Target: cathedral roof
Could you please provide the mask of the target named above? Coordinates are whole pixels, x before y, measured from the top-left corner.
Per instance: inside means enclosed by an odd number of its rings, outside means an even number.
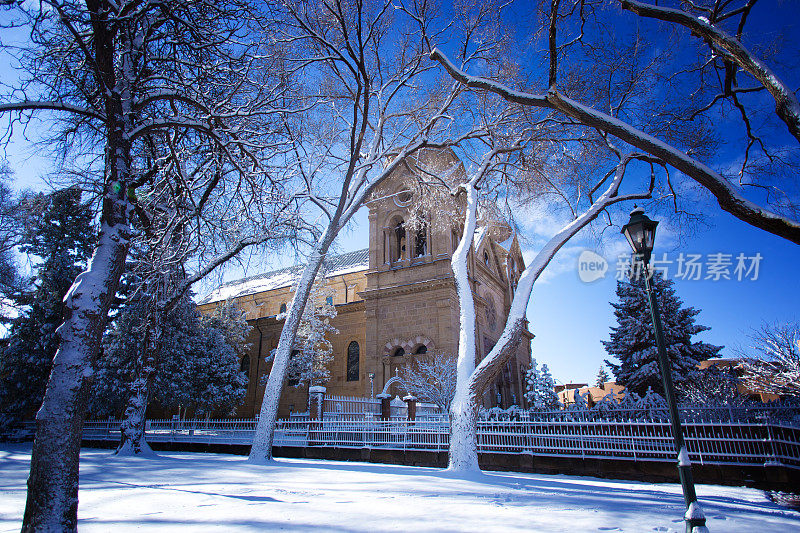
[[[299,280],[305,265],[301,264],[225,283],[212,291],[197,303],[205,304],[291,286]],[[369,269],[368,248],[333,256],[329,256],[324,263],[324,267],[327,271],[326,277],[330,277]]]

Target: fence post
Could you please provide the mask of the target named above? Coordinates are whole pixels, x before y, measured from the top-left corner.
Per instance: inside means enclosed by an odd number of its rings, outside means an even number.
[[[381,420],[389,420],[391,416],[391,395],[387,393],[382,393],[375,396],[381,400]]]
[[[309,395],[308,399],[309,405],[309,415],[311,420],[323,420],[324,416],[324,400],[326,389],[324,386],[311,386],[309,389]]]
[[[416,416],[417,398],[410,394],[403,398],[407,405],[407,420],[412,423],[415,421]]]

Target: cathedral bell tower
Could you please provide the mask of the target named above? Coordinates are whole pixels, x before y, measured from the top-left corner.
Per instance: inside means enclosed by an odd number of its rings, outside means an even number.
[[[426,168],[458,166],[463,172],[460,162],[452,152],[428,150],[407,161],[385,181],[369,203],[369,269],[367,273],[367,288],[362,294],[365,300],[366,326],[366,340],[368,364],[374,369],[376,390],[380,390],[395,373],[415,359],[437,350],[455,353],[458,335],[458,302],[449,260],[456,244],[449,220],[439,220],[436,213],[424,213],[426,224],[413,230],[405,224],[414,200],[412,188],[417,161],[424,158]],[[390,393],[402,396],[407,392],[393,384]]]

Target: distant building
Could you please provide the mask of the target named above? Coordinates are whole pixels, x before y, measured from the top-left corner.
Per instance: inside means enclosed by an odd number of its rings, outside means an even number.
[[[456,354],[459,331],[459,306],[450,260],[461,234],[451,221],[434,213],[426,214],[429,225],[417,232],[406,231],[405,222],[412,199],[407,178],[415,172],[415,163],[410,159],[396,174],[387,180],[369,204],[368,248],[332,257],[327,261],[328,283],[336,290],[333,300],[339,315],[331,322],[341,332],[331,339],[334,351],[330,380],[326,385],[328,395],[367,397],[380,392],[386,383],[400,368],[437,351]],[[277,345],[283,321],[276,318],[291,302],[293,286],[303,268],[296,266],[224,284],[200,302],[201,311],[208,312],[221,302],[231,297],[244,310],[253,328],[250,335],[251,350],[240,363],[250,378],[246,400],[236,413],[250,418],[259,412],[264,390],[262,381],[272,365],[264,359]],[[504,327],[517,282],[525,266],[516,235],[507,227],[487,229],[483,227],[476,233],[469,259],[469,272],[475,298],[477,325],[477,361],[481,360],[493,347]],[[484,395],[484,407],[519,405],[523,402],[523,379],[530,362],[530,334],[526,329],[521,344]],[[285,417],[292,411],[306,411],[308,388],[287,383],[282,393],[278,416]],[[434,158],[452,165],[461,165],[452,153],[426,152],[419,157]],[[402,395],[406,393],[393,383],[389,393]]]
[[[603,387],[589,386],[586,384],[580,383],[561,385],[557,385],[555,389],[562,404],[565,407],[575,403],[575,397],[576,393],[582,395],[589,393],[587,400],[590,408],[611,393],[614,400],[619,401],[625,396],[625,386],[612,381],[604,383]]]

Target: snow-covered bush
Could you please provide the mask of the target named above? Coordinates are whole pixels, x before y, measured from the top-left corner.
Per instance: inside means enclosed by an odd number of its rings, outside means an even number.
[[[434,404],[444,411],[448,410],[455,393],[456,377],[456,357],[451,354],[437,352],[420,356],[417,360],[406,366],[401,370],[400,377],[408,388],[410,393],[414,394],[420,401]]]

